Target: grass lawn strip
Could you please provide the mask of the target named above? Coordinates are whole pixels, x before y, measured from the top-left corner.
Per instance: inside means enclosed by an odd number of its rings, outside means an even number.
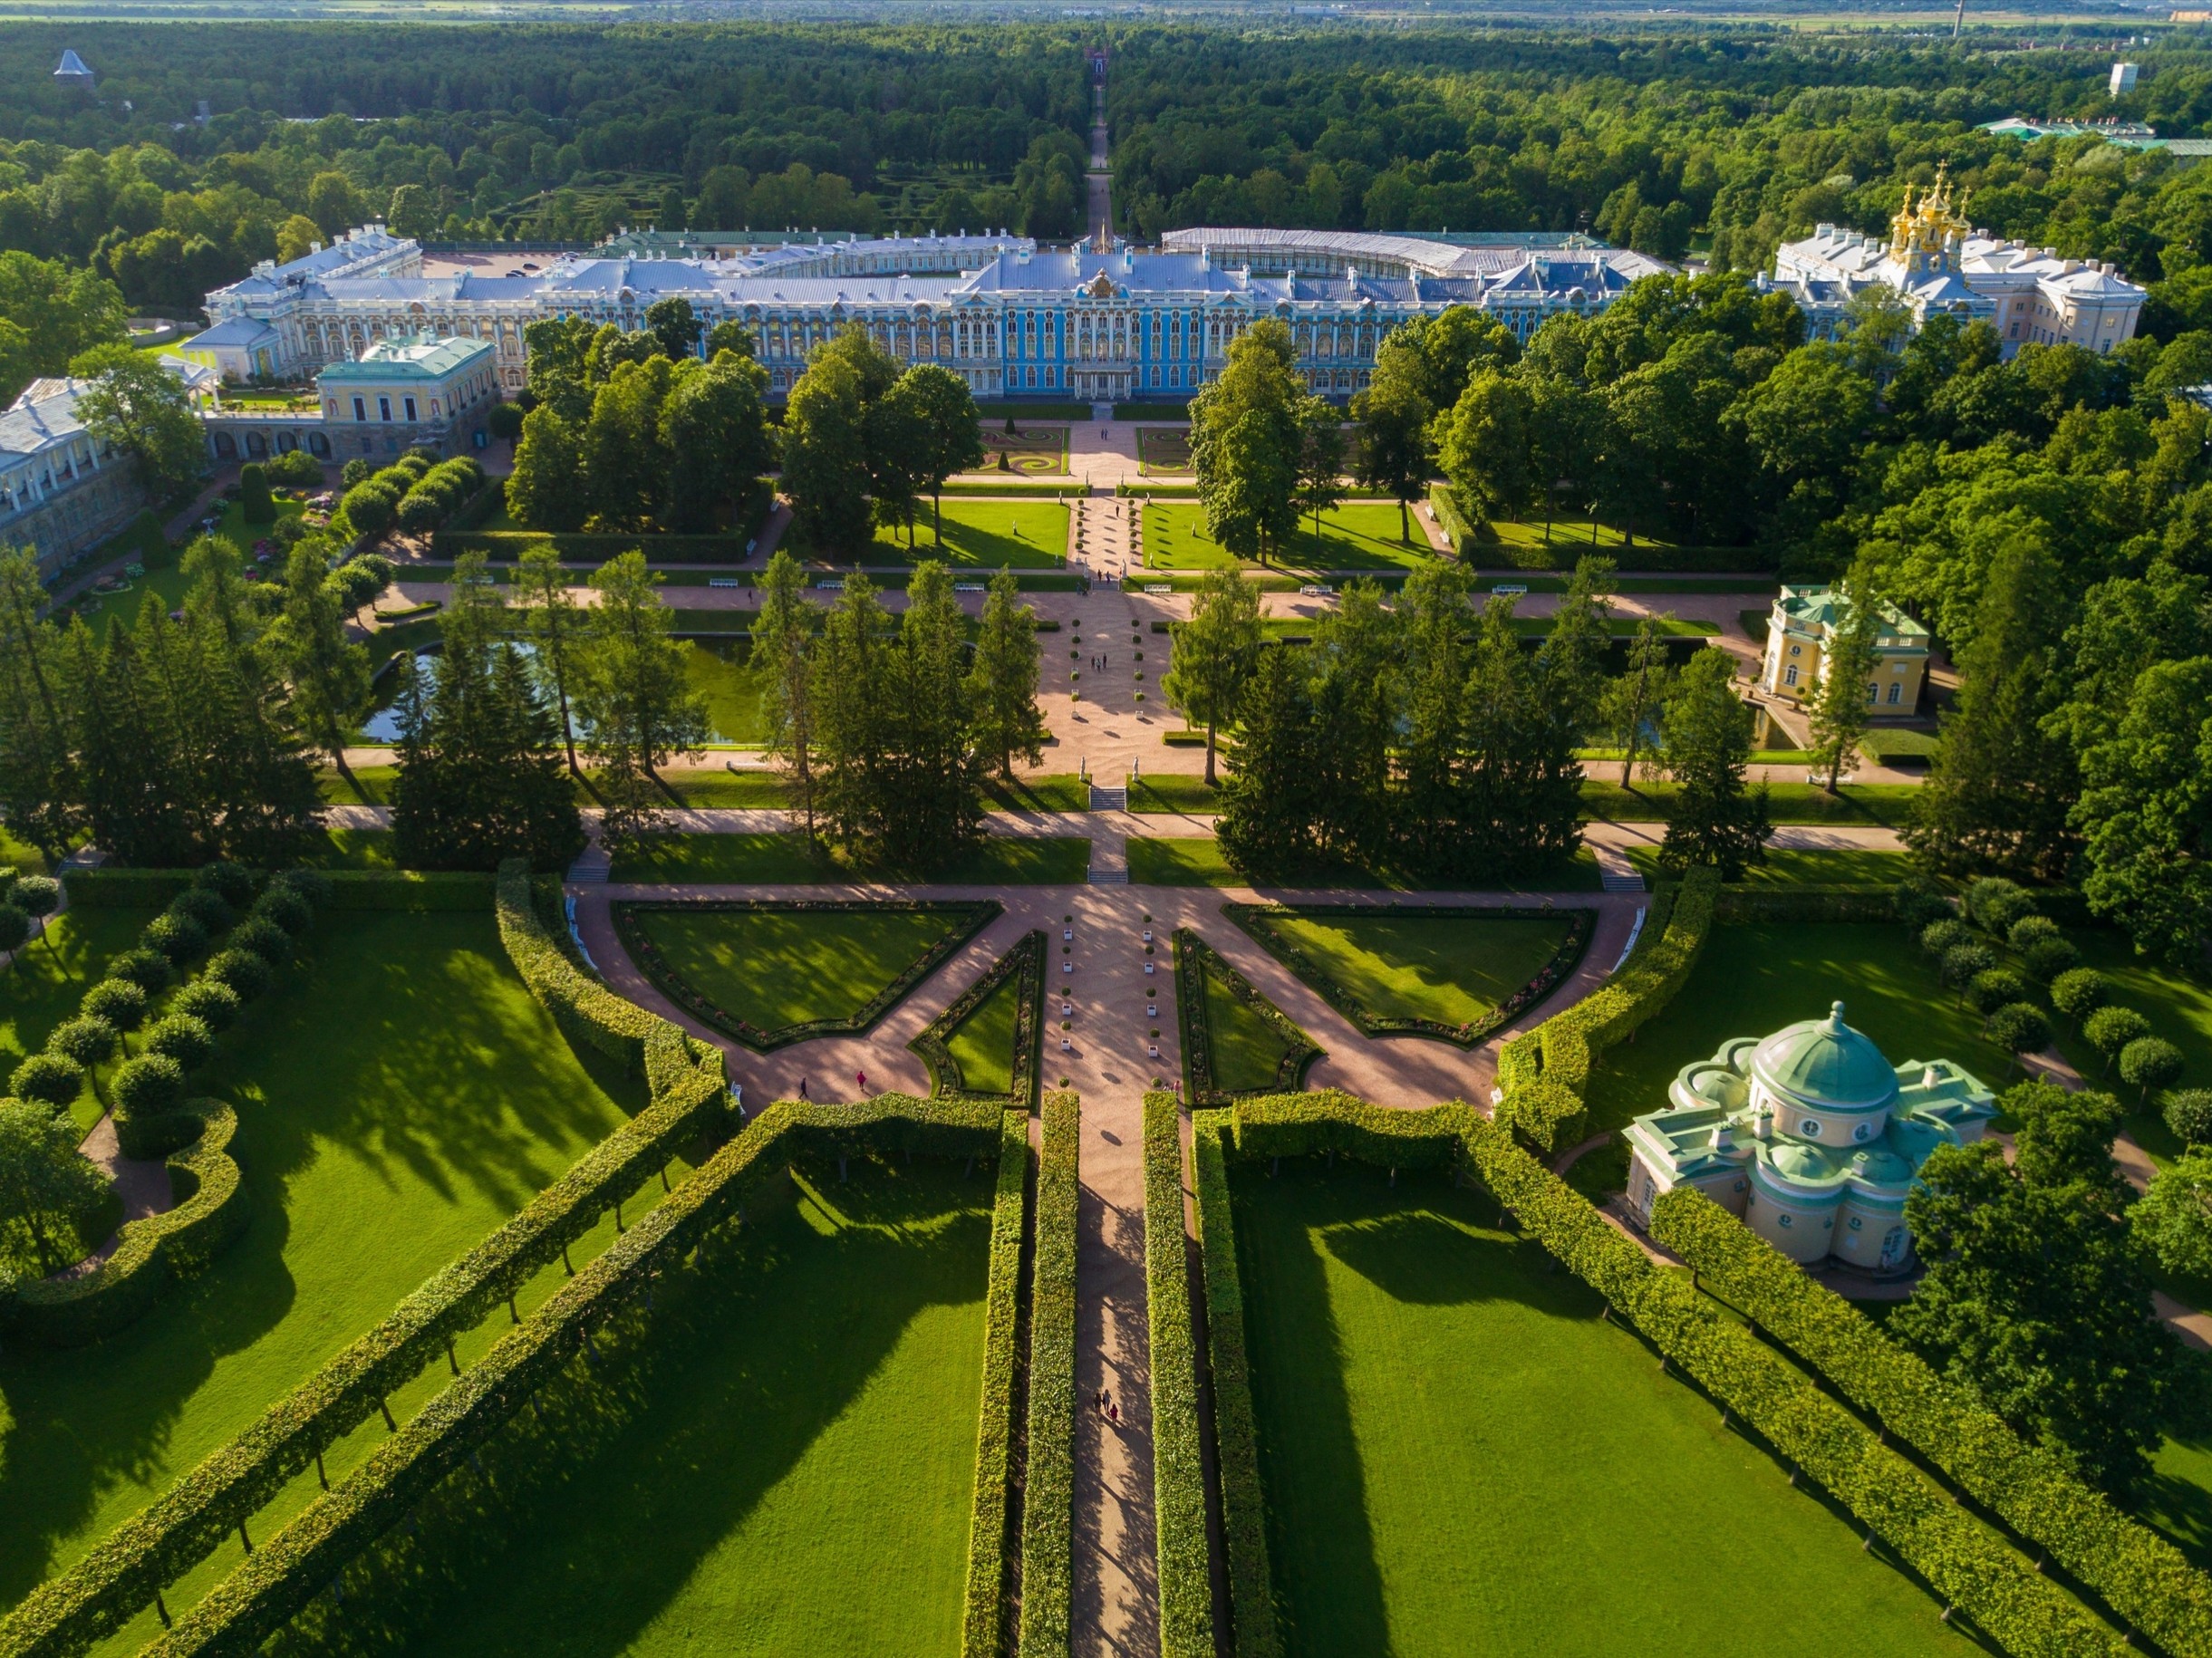
[[[662,992],[696,1017],[760,1053],[823,1036],[865,1032],[1000,912],[997,902],[840,901],[671,900],[622,901],[613,907],[617,933],[634,963]]]
[[[293,982],[256,1010],[249,1041],[201,1073],[198,1085],[237,1108],[233,1153],[249,1172],[245,1195],[253,1223],[215,1269],[95,1348],[44,1353],[11,1344],[0,1374],[14,1422],[0,1481],[0,1582],[14,1601],[155,1500],[144,1531],[110,1539],[119,1552],[80,1586],[9,1621],[5,1640],[98,1605],[127,1620],[163,1582],[183,1605],[228,1566],[222,1556],[197,1569],[228,1520],[168,1540],[163,1517],[198,1500],[200,1465],[448,1262],[493,1231],[643,1102],[611,1066],[581,1064],[504,959],[491,917],[481,913],[398,914],[332,911],[310,938]],[[257,1510],[278,1489],[259,1482],[208,1488],[254,1491],[242,1512]]]
[[[1325,1056],[1306,1033],[1257,990],[1237,969],[1190,929],[1177,929],[1172,940],[1186,1085],[1193,1106],[1222,1104],[1242,1094],[1280,1094],[1295,1090],[1311,1062]]]
[[[856,862],[837,848],[809,841],[799,833],[663,834],[626,848],[613,863],[610,879],[618,883],[747,884],[845,883],[858,880],[910,880],[968,885],[1078,884],[1086,881],[1091,842],[1081,837],[985,836],[939,868],[924,872],[887,870]]]
[[[931,1075],[933,1097],[957,1096],[1003,1100],[1028,1111],[1036,1104],[1043,1023],[1045,935],[1032,930],[988,969],[907,1046],[922,1058]]]
[[[1251,884],[1250,878],[1234,869],[1222,853],[1215,836],[1131,836],[1126,844],[1130,882],[1136,885],[1244,887]],[[1582,845],[1567,860],[1493,890],[1522,892],[1602,891],[1602,873],[1592,849]],[[1331,865],[1301,872],[1297,884],[1318,887],[1356,887],[1401,891],[1471,890],[1457,884],[1443,890],[1401,873]],[[1194,805],[1189,809],[1213,810],[1213,806]]]
[[[1229,1169],[1274,1578],[1290,1652],[1608,1653],[1635,1649],[1730,1656],[1823,1648],[1838,1624],[1850,1624],[1853,1652],[1898,1654],[1972,1647],[1942,1627],[1939,1604],[1859,1547],[1859,1538],[1789,1483],[1783,1468],[1681,1383],[1657,1374],[1639,1341],[1597,1317],[1602,1300],[1583,1283],[1555,1273],[1542,1247],[1496,1227],[1496,1208],[1441,1175],[1323,1164],[1310,1158]],[[1779,1557],[1791,1561],[1789,1595],[1744,1602],[1680,1571],[1683,1538],[1724,1558]]]
[[[1436,556],[1425,541],[1401,542],[1398,508],[1391,504],[1357,503],[1338,507],[1322,516],[1320,541],[1317,548],[1311,517],[1301,517],[1297,533],[1282,547],[1277,564],[1284,569],[1323,572],[1411,569]],[[1203,508],[1197,501],[1149,502],[1142,511],[1144,568],[1148,571],[1193,571],[1218,568],[1258,568],[1249,561],[1241,561],[1204,535]]]
[[[1224,913],[1368,1036],[1414,1036],[1474,1046],[1551,993],[1578,966],[1592,933],[1595,911],[1586,908],[1419,908],[1372,905],[1250,905],[1232,902],[1222,905]]]

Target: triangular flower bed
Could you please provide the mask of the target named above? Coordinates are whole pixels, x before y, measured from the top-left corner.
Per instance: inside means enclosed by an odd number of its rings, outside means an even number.
[[[1296,1092],[1312,1061],[1326,1056],[1307,1034],[1193,930],[1179,928],[1173,938],[1185,1078],[1193,1104],[1224,1104],[1236,1097]]]
[[[930,1072],[935,1096],[990,1099],[1029,1109],[1036,1104],[1040,1072],[1039,1057],[1044,1010],[1045,935],[1034,930],[1022,938],[947,1007],[942,1015],[910,1042],[910,1048],[922,1056]],[[1000,1041],[1008,1042],[1010,1086],[1003,1090],[981,1086],[983,1078],[970,1075],[971,1062],[963,1062],[961,1053],[974,1048],[980,1038],[995,1050]],[[1012,1005],[1011,1033],[1005,1031],[1004,1009]]]

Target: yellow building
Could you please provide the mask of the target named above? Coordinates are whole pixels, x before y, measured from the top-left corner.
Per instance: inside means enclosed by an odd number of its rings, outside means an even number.
[[[1811,700],[1825,679],[1830,644],[1849,610],[1842,592],[1835,587],[1784,586],[1781,589],[1771,611],[1760,684],[1765,691],[1801,704]],[[1875,641],[1875,665],[1867,686],[1867,703],[1882,713],[1907,717],[1916,710],[1926,678],[1929,647],[1928,631],[1889,604],[1879,605],[1881,624]]]

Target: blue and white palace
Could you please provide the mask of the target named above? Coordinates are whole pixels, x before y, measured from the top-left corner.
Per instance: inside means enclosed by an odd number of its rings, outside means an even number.
[[[207,295],[211,328],[184,349],[231,380],[309,378],[331,362],[358,360],[380,342],[423,337],[475,339],[493,345],[500,385],[511,394],[525,383],[525,324],[565,314],[636,330],[655,300],[682,296],[707,326],[735,319],[752,331],[775,397],[787,394],[815,345],[857,323],[900,362],[934,361],[961,375],[978,399],[1115,400],[1185,398],[1217,373],[1236,334],[1267,316],[1290,324],[1308,385],[1344,400],[1368,383],[1378,343],[1402,321],[1463,304],[1487,312],[1524,339],[1552,313],[1599,312],[1637,279],[1671,267],[1571,234],[1458,237],[1205,228],[1170,232],[1157,249],[1052,250],[1009,235],[766,242],[748,236],[633,234],[583,254],[430,253],[372,225],[285,265],[263,264],[244,280]]]

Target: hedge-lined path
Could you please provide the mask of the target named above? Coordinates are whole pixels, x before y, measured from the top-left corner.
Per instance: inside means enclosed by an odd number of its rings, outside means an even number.
[[[104,1113],[80,1144],[78,1152],[110,1179],[123,1208],[116,1229],[100,1247],[80,1262],[53,1275],[59,1280],[83,1277],[109,1259],[120,1246],[122,1225],[169,1211],[175,1204],[173,1187],[165,1159],[130,1159],[121,1155],[112,1113]]]

